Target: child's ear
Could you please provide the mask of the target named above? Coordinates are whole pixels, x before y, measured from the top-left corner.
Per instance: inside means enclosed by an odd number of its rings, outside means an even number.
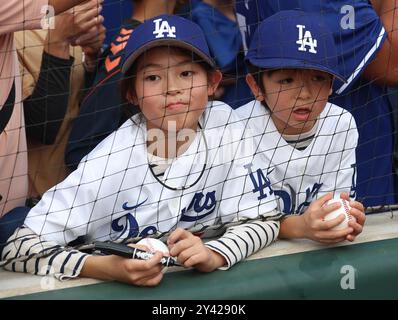
[[[330,85],[329,96],[332,95],[333,91],[333,85],[335,80],[335,76],[332,76]]]
[[[219,70],[215,70],[210,74],[208,86],[208,96],[213,96],[216,91],[222,79],[222,74]]]
[[[127,97],[126,97],[129,103],[133,105],[138,105],[138,100],[134,91],[133,93],[130,89],[127,93]]]
[[[257,83],[252,74],[251,75],[250,73],[246,75],[246,81],[257,101],[262,101],[264,100],[264,95]]]

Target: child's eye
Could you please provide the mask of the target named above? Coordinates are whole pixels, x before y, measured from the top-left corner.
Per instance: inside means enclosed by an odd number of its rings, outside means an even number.
[[[293,82],[293,79],[291,78],[284,78],[286,79],[282,79],[278,81],[279,84],[284,85],[289,84]]]
[[[324,82],[328,80],[325,76],[321,75],[315,75],[312,77],[312,81],[320,82]]]
[[[193,71],[183,71],[182,73],[181,71],[181,76],[184,77],[191,77],[195,74],[194,73]]]
[[[149,75],[145,77],[145,80],[148,81],[155,81],[160,80],[160,77],[157,75]]]

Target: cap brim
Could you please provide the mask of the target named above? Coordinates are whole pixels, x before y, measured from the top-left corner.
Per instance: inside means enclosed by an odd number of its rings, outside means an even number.
[[[177,39],[175,40],[169,38],[167,39],[160,39],[148,42],[148,43],[142,46],[129,55],[125,60],[122,66],[122,73],[125,74],[130,68],[138,57],[147,50],[156,47],[164,45],[165,46],[177,47],[191,51],[198,55],[205,62],[209,64],[213,68],[217,67],[214,60],[209,57],[204,53],[195,47],[190,44]],[[199,60],[194,62],[200,62]]]
[[[335,71],[322,65],[313,62],[309,62],[304,60],[290,59],[285,58],[263,59],[255,59],[248,57],[247,60],[254,66],[266,69],[312,69],[322,71],[328,73],[332,75],[341,81],[347,84],[347,80],[342,75]]]

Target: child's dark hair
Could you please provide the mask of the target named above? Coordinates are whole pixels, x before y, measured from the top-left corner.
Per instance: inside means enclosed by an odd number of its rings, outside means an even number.
[[[247,61],[246,63],[247,67],[248,73],[252,75],[255,80],[257,85],[261,90],[262,92],[266,91],[263,89],[265,89],[263,84],[262,77],[265,70],[260,67],[254,65]]]
[[[257,85],[260,89],[263,94],[265,93],[265,88],[262,79],[262,77],[265,72],[267,73],[271,72],[272,74],[272,70],[265,70],[262,68],[254,65],[247,61],[246,64],[248,72],[249,73],[251,74],[256,82]],[[264,100],[262,100],[261,103],[263,106],[269,109],[269,108]]]
[[[127,95],[134,85],[136,80],[137,63],[141,57],[138,57],[123,78],[121,82],[121,95],[123,103],[123,111],[129,118],[138,112],[131,108],[138,108],[138,106],[131,104],[127,99]],[[190,55],[192,59],[192,62],[197,63],[203,67],[209,77],[216,69],[211,66],[195,53],[187,49],[177,47],[169,46],[159,46],[161,49],[163,47],[168,49],[170,53]]]

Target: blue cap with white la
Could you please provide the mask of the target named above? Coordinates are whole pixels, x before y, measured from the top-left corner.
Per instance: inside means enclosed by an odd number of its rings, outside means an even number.
[[[345,81],[344,77],[339,73],[337,51],[332,31],[323,23],[322,15],[311,12],[306,12],[299,10],[287,10],[285,11],[280,11],[264,20],[259,25],[252,39],[246,58],[252,65],[265,69],[287,69],[291,68],[306,69],[313,69],[323,71],[333,75],[343,81]]]
[[[205,37],[202,30],[196,23],[181,17],[173,15],[161,15],[145,21],[145,22],[137,27],[131,35],[125,48],[124,53],[124,58],[122,66],[122,72],[126,73],[140,55],[147,50],[154,47],[162,46],[162,45],[182,48],[192,51],[212,67],[215,67],[215,63],[211,56]]]

